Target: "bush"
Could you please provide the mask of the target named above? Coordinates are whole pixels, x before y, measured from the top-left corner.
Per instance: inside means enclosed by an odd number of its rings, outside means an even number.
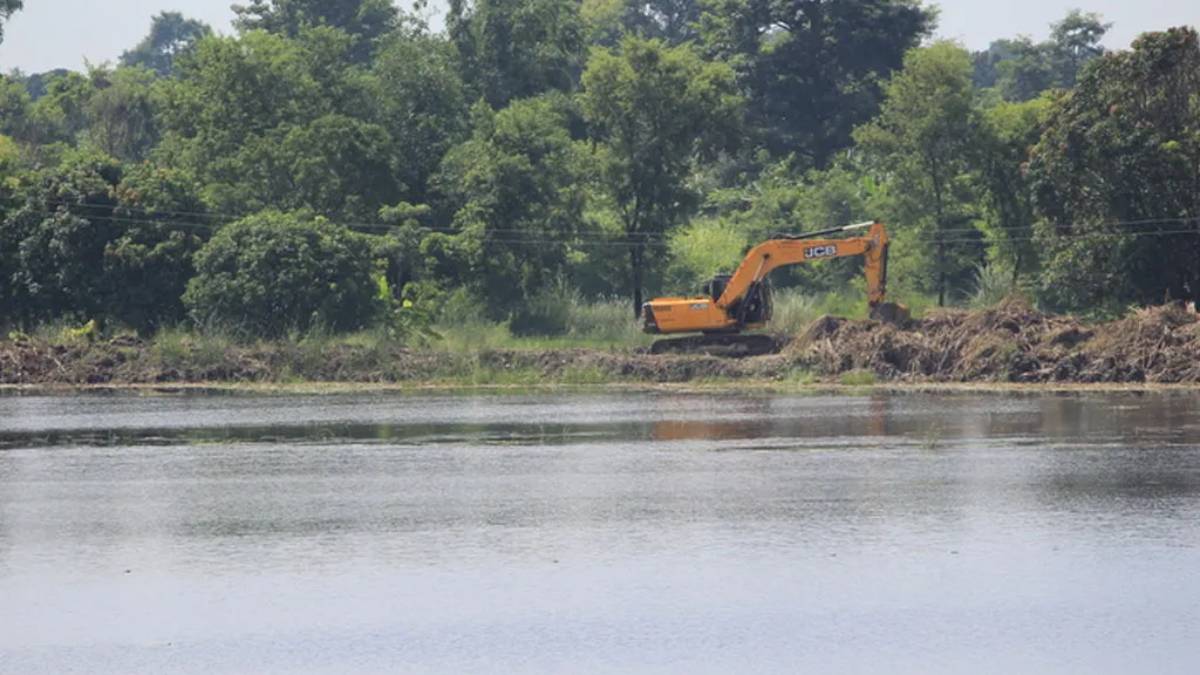
[[[16,183],[9,211],[0,218],[0,313],[6,323],[26,324],[63,319],[82,323],[94,319],[103,325],[113,322],[146,331],[184,317],[180,299],[192,270],[192,257],[202,243],[203,207],[183,175],[144,164],[127,169],[101,153],[73,152],[61,166],[29,173]]]
[[[694,292],[717,273],[731,273],[738,267],[750,242],[748,236],[733,225],[724,221],[700,219],[689,223],[672,234],[669,241],[670,263],[668,272],[669,284],[687,292]]]
[[[514,311],[510,320],[509,327],[512,334],[519,337],[540,336],[561,336],[567,332],[572,305],[577,301],[573,293],[565,292],[560,288],[549,288],[535,295]]]
[[[306,332],[315,328],[342,331],[358,329],[373,319],[378,309],[369,241],[367,237],[322,219],[300,214],[262,212],[224,227],[196,256],[197,276],[190,281],[184,300],[193,319],[203,325],[216,325],[265,337],[277,337],[292,331]]]

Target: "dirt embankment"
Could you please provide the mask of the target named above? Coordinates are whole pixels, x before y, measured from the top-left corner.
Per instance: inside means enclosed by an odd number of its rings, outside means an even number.
[[[626,351],[568,350],[531,351],[496,350],[465,354],[412,350],[398,347],[337,344],[313,345],[273,343],[219,346],[184,341],[167,347],[130,337],[94,342],[53,343],[25,338],[0,342],[0,385],[91,385],[296,382],[506,384],[637,382],[694,382],[708,379],[809,380],[839,381],[847,373],[870,372],[878,381],[922,383],[1200,383],[1200,317],[1176,305],[1143,310],[1117,322],[1087,326],[1070,317],[1044,315],[1016,302],[985,311],[939,311],[903,327],[827,317],[815,322],[804,335],[789,340],[779,355],[741,360],[708,356],[657,356]]]
[[[815,373],[830,374],[856,370],[871,371],[884,380],[930,382],[1096,383],[1143,383],[1166,384],[1200,383],[1200,316],[1179,305],[1142,309],[1119,321],[1088,326],[1071,317],[1044,315],[1019,302],[1009,302],[987,311],[939,311],[903,327],[826,318],[819,321],[784,351],[791,358],[809,364]]]

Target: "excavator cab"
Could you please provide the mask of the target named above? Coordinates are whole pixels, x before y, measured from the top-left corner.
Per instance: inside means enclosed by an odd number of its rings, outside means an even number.
[[[770,321],[773,315],[772,292],[769,280],[765,278],[753,284],[746,294],[745,298],[739,301],[739,305],[744,304],[744,310],[740,307],[734,311],[741,311],[743,323],[753,325],[764,324]],[[710,298],[715,302],[720,300],[732,279],[732,274],[719,274],[703,286],[701,290],[701,296]]]
[[[751,286],[742,302],[746,306],[737,308],[741,313],[741,322],[749,329],[755,329],[766,325],[773,317],[773,299],[771,285],[769,279],[763,278]]]
[[[714,302],[720,299],[732,278],[732,274],[719,274],[702,287],[701,294],[705,296],[711,297]]]

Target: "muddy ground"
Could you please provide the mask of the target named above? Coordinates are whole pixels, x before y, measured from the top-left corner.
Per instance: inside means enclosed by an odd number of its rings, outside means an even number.
[[[1044,315],[1017,301],[986,311],[938,311],[902,326],[827,317],[815,322],[804,335],[781,337],[781,354],[740,360],[711,356],[660,356],[617,350],[486,351],[462,354],[389,347],[330,344],[316,347],[282,343],[247,345],[175,347],[170,349],[128,336],[105,341],[58,343],[22,338],[0,342],[0,385],[102,385],[289,382],[514,384],[631,382],[636,383],[680,383],[719,379],[739,379],[840,382],[852,374],[854,382],[868,381],[918,383],[1200,384],[1200,317],[1176,305],[1141,310],[1120,321],[1090,326],[1070,317]]]

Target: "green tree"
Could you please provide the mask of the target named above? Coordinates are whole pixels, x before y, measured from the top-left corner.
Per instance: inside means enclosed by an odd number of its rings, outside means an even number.
[[[121,180],[112,190],[116,202],[111,221],[119,225],[119,233],[105,247],[103,265],[106,286],[112,290],[112,297],[105,303],[107,316],[139,329],[152,330],[184,319],[183,293],[194,272],[193,257],[210,234],[213,221],[206,213],[191,177],[179,171],[143,162],[126,169]]]
[[[450,147],[463,140],[468,130],[467,107],[464,86],[458,72],[453,46],[441,37],[418,33],[410,35],[394,35],[380,50],[372,70],[379,104],[379,123],[391,134],[396,161],[395,176],[404,186],[405,200],[414,203],[428,202],[428,182]]]
[[[588,32],[590,43],[598,46],[615,47],[625,35],[661,39],[673,46],[700,39],[701,0],[582,0],[581,15]]]
[[[3,39],[3,23],[9,19],[11,15],[23,8],[23,0],[0,0],[0,43]]]
[[[303,213],[262,212],[225,226],[196,254],[196,276],[190,281],[183,299],[193,319],[201,325],[216,325],[274,338],[293,330],[329,329],[339,331],[358,329],[373,320],[378,310],[369,237]]]
[[[366,71],[348,64],[349,39],[337,29],[313,27],[294,40],[256,30],[238,38],[207,38],[200,43],[194,57],[183,60],[178,77],[166,84],[162,118],[165,138],[155,154],[189,171],[202,183],[206,202],[220,212],[248,213],[269,208],[292,210],[306,207],[333,218],[372,219],[380,207],[399,200],[401,187],[392,170],[392,138],[373,118],[378,108],[370,93],[376,90]]]
[[[672,287],[697,290],[717,273],[733,273],[752,241],[746,231],[721,218],[698,218],[674,230],[668,238],[670,261],[667,277]]]
[[[1058,86],[1065,88],[1071,88],[1075,86],[1079,74],[1087,63],[1103,55],[1106,51],[1100,43],[1111,28],[1112,23],[1104,23],[1100,15],[1095,13],[1084,13],[1077,9],[1070,11],[1063,20],[1052,25],[1050,48],[1055,64]]]
[[[91,78],[95,90],[86,104],[85,114],[90,122],[87,134],[90,141],[106,154],[124,161],[139,161],[146,158],[159,139],[154,91],[155,77],[151,71],[139,68],[120,68],[114,71],[98,68],[92,71]]]
[[[120,167],[106,158],[85,157],[77,159],[58,169],[44,171],[27,178],[3,224],[3,246],[12,256],[5,266],[9,287],[6,293],[11,315],[22,321],[47,320],[67,316],[95,318],[104,311],[104,301],[112,297],[101,272],[104,249],[119,233],[118,225],[108,218],[116,204],[110,190],[120,179]]]
[[[1141,36],[1130,51],[1107,55],[1086,68],[1074,91],[1056,101],[1049,112],[1045,133],[1031,155],[1030,172],[1038,210],[1043,218],[1036,231],[1045,259],[1041,281],[1043,298],[1059,308],[1094,308],[1108,303],[1157,302],[1166,297],[1200,299],[1200,41],[1194,29],[1178,28]]]
[[[837,151],[850,145],[853,128],[870,120],[878,110],[883,94],[880,84],[902,65],[904,54],[932,30],[936,14],[919,3],[906,0],[862,0],[831,2],[804,0],[713,0],[706,8],[702,21],[705,43],[710,52],[736,65],[741,87],[749,94],[748,119],[755,141],[777,158],[797,154],[810,166],[824,168]]]
[[[93,83],[84,75],[73,71],[60,76],[52,76],[46,83],[46,93],[32,104],[30,111],[30,121],[25,140],[32,145],[43,145],[55,143],[75,144],[90,125],[88,117],[88,104],[95,90]]]
[[[17,303],[18,293],[15,276],[19,263],[18,253],[19,239],[6,224],[8,214],[14,207],[16,202],[15,195],[20,186],[19,166],[20,162],[20,151],[17,143],[7,136],[0,133],[0,329],[10,325],[17,319]]]
[[[482,102],[474,109],[475,129],[471,139],[451,151],[446,158],[438,181],[454,206],[453,234],[433,234],[422,243],[426,255],[437,258],[440,276],[451,284],[465,286],[488,301],[492,310],[501,316],[549,287],[566,269],[570,247],[583,222],[585,154],[571,137],[568,128],[571,113],[569,101],[559,94],[518,101],[495,114]]]
[[[1059,76],[1053,56],[1053,49],[1049,43],[1035,44],[1027,37],[1022,37],[1008,42],[1011,56],[999,62],[996,66],[998,75],[997,86],[1005,99],[1018,102],[1032,100],[1044,92],[1059,85]]]
[[[1078,75],[1086,64],[1104,53],[1101,41],[1112,25],[1103,22],[1099,15],[1072,10],[1062,21],[1051,24],[1051,40],[1035,43],[1028,36],[994,41],[986,51],[973,54],[975,85],[981,88],[996,87],[1006,100],[1019,102],[1030,101],[1049,89],[1068,89],[1074,86]]]
[[[637,314],[641,314],[646,248],[682,219],[695,204],[695,196],[686,184],[695,158],[704,151],[728,142],[743,103],[735,92],[733,71],[726,64],[703,61],[691,46],[668,47],[660,41],[626,38],[618,51],[595,48],[583,77],[582,107],[597,144],[597,158],[603,185],[619,213],[630,258],[629,288]]]
[[[195,20],[185,18],[181,13],[165,11],[153,17],[149,34],[137,45],[132,49],[123,53],[119,61],[122,66],[147,68],[162,76],[170,75],[173,71],[175,60],[179,57],[192,51],[198,41],[212,33],[212,29],[205,23]]]
[[[9,315],[23,321],[42,321],[60,318],[107,319],[142,329],[181,317],[179,299],[191,269],[191,257],[206,230],[203,215],[190,183],[177,174],[144,165],[127,173],[116,161],[102,155],[75,151],[61,166],[25,176],[21,181],[11,208],[0,227],[0,249],[5,250],[3,287],[0,298]]]
[[[669,44],[676,45],[700,39],[699,24],[702,11],[702,3],[697,0],[630,0],[627,5],[624,23],[628,32],[642,37],[662,39]]]
[[[572,91],[577,83],[585,55],[584,29],[577,0],[479,0],[469,5],[463,0],[451,0],[447,17],[447,30],[460,55],[463,80],[469,85],[474,96],[481,96],[494,108],[502,107],[512,100],[534,96],[551,90]]]
[[[984,110],[981,133],[980,176],[986,213],[983,229],[989,245],[989,264],[1007,272],[1012,286],[1016,287],[1022,276],[1038,271],[1039,258],[1033,239],[1033,225],[1036,219],[1033,188],[1026,170],[1030,151],[1039,141],[1052,98],[1044,97],[1021,103],[1003,102]]]
[[[885,102],[878,118],[854,132],[860,146],[871,154],[875,167],[892,187],[898,228],[908,228],[908,246],[916,258],[905,276],[936,292],[942,306],[955,286],[960,286],[982,256],[981,245],[970,226],[977,218],[971,159],[979,153],[979,121],[975,104],[970,54],[954,43],[941,42],[911,51],[905,59],[905,67],[887,85]],[[932,247],[932,261],[917,252]],[[933,243],[922,247],[921,240]]]
[[[351,36],[353,44],[346,56],[358,64],[369,61],[379,41],[400,24],[400,14],[390,0],[253,0],[249,5],[234,5],[235,25],[244,32],[261,30],[289,37],[298,37],[305,29],[322,26],[339,29]]]
[[[0,134],[4,134],[19,140],[28,140],[30,133],[32,100],[23,84],[19,80],[0,74]]]

